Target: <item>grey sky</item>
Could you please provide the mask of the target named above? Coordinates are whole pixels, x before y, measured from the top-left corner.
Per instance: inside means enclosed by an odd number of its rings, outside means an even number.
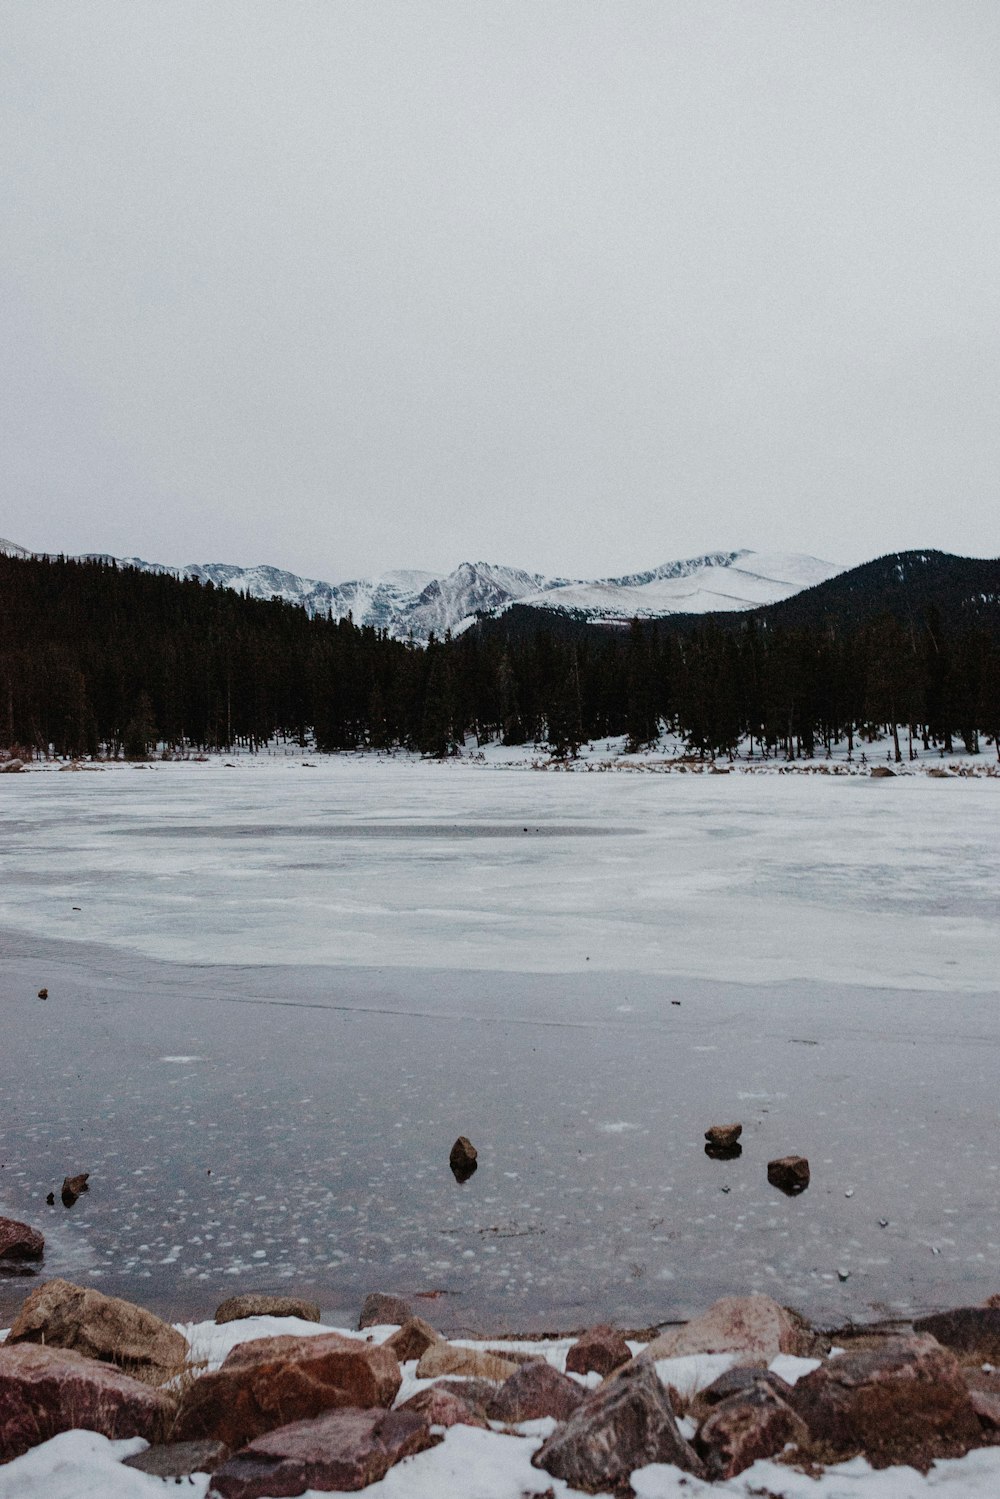
[[[993,0],[509,0],[207,0],[3,0],[0,4],[0,293],[3,321],[0,534],[42,549],[104,549],[166,561],[267,561],[331,579],[399,565],[438,567],[477,557],[581,575],[616,572],[717,546],[784,547],[847,562],[915,544],[995,556],[1000,516],[1000,6]]]

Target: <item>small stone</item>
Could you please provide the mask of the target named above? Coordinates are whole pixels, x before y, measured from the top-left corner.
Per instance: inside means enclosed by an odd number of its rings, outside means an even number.
[[[743,1127],[741,1123],[714,1125],[705,1131],[705,1139],[708,1143],[721,1148],[729,1148],[735,1145],[741,1136]]]
[[[768,1162],[767,1175],[769,1183],[788,1195],[797,1195],[808,1187],[810,1182],[810,1170],[808,1160],[801,1155],[791,1155]]]
[[[854,1194],[854,1188],[846,1189],[844,1194],[845,1198],[852,1198]]]
[[[44,987],[38,991],[37,995],[38,999],[43,1000],[47,1000],[48,996],[48,989]]]
[[[620,1332],[605,1324],[601,1324],[585,1332],[567,1352],[565,1367],[567,1373],[587,1374],[595,1371],[604,1377],[631,1361],[632,1354],[625,1339]]]
[[[124,1465],[152,1476],[163,1478],[180,1478],[196,1473],[212,1473],[226,1461],[230,1455],[229,1448],[223,1443],[208,1440],[191,1442],[174,1442],[154,1445],[142,1452],[123,1459]]]
[[[476,1172],[478,1164],[478,1152],[466,1136],[459,1136],[452,1147],[449,1158],[450,1167],[458,1183],[464,1183]]]
[[[64,1206],[68,1208],[73,1206],[80,1196],[89,1190],[88,1182],[90,1173],[84,1172],[64,1179],[61,1191],[61,1198]]]
[[[217,1325],[250,1317],[267,1316],[280,1318],[293,1317],[317,1323],[321,1321],[321,1311],[318,1304],[298,1297],[260,1293],[249,1293],[227,1299],[216,1309],[215,1320]]]
[[[837,1272],[838,1278],[842,1282],[846,1282],[850,1277],[850,1270],[843,1268],[839,1268]]]
[[[878,1226],[883,1229],[889,1227],[889,1220],[882,1218],[878,1219]]]
[[[54,1206],[55,1202],[55,1197],[54,1192],[50,1191],[46,1197],[46,1204],[50,1206]]]
[[[402,1327],[415,1316],[409,1303],[400,1296],[389,1293],[373,1292],[368,1295],[364,1301],[359,1319],[358,1328],[362,1330],[369,1326],[392,1325]]]
[[[37,1261],[43,1259],[44,1249],[44,1236],[29,1225],[17,1220],[0,1217],[0,1259],[11,1261]]]

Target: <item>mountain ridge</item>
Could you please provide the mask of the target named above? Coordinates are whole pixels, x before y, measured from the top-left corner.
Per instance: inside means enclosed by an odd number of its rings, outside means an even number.
[[[766,553],[738,548],[669,561],[643,571],[589,580],[550,576],[501,563],[464,562],[447,574],[398,568],[373,577],[330,583],[264,564],[249,567],[220,562],[176,566],[104,553],[84,553],[81,558],[209,583],[260,598],[277,597],[304,608],[308,614],[353,619],[356,624],[387,631],[394,638],[426,643],[432,635],[460,634],[483,616],[495,616],[518,604],[602,623],[638,618],[656,619],[679,613],[743,610],[784,599],[844,571],[842,567],[804,554]],[[19,556],[52,556],[0,539],[0,551]]]

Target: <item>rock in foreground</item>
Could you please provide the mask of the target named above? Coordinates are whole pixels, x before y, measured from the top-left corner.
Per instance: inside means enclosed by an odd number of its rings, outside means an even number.
[[[174,1398],[132,1378],[113,1367],[95,1361],[73,1351],[26,1344],[11,1346],[9,1342],[0,1347],[0,1463],[9,1461],[63,1431],[83,1428],[114,1439],[138,1436],[154,1442],[167,1430],[175,1408]]]
[[[214,1474],[212,1492],[226,1499],[283,1499],[309,1490],[355,1492],[382,1478],[396,1462],[437,1444],[442,1438],[431,1433],[427,1419],[413,1410],[347,1409],[288,1425],[257,1439],[235,1455]]]
[[[767,1380],[754,1380],[743,1390],[718,1403],[702,1423],[695,1438],[695,1448],[703,1459],[708,1476],[714,1480],[728,1479],[742,1472],[759,1459],[769,1458],[782,1451],[788,1442],[800,1444],[808,1439],[808,1429],[785,1397],[793,1395],[790,1386],[780,1391],[781,1381],[772,1376]]]
[[[143,1307],[58,1278],[44,1283],[27,1298],[9,1333],[7,1344],[32,1343],[71,1350],[103,1363],[114,1364],[136,1378],[150,1384],[161,1385],[181,1372],[190,1352],[184,1335]]]
[[[687,1472],[703,1476],[702,1462],[680,1433],[667,1395],[658,1379],[652,1361],[642,1356],[586,1399],[565,1423],[553,1433],[532,1458],[533,1465],[588,1493],[613,1491],[627,1484],[634,1469],[653,1463],[672,1463]]]
[[[217,1371],[201,1376],[184,1392],[175,1433],[182,1440],[214,1438],[235,1449],[280,1426],[312,1418],[334,1409],[389,1407],[402,1384],[398,1361],[389,1349],[334,1333],[302,1337],[282,1336],[259,1339],[237,1345]]]
[[[26,1223],[0,1216],[0,1259],[23,1262],[42,1260],[44,1252],[44,1236]]]

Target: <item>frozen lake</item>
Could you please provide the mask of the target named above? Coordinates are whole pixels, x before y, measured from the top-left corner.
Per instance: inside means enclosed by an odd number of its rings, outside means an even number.
[[[350,1314],[368,1289],[443,1293],[429,1313],[444,1328],[572,1327],[602,1315],[639,1325],[686,1315],[723,1292],[760,1288],[829,1322],[979,1299],[1000,1288],[996,1191],[1000,846],[996,782],[768,776],[565,775],[350,759],[172,765],[0,779],[4,1126],[0,1210],[36,1222],[48,1235],[46,1269],[181,1314],[208,1310],[235,1288],[308,1288],[330,1313]],[[791,1200],[767,1186],[766,1159],[795,1150],[811,1157],[814,1184]],[[704,1127],[733,1119],[744,1121],[744,1155],[726,1163],[704,1157]],[[480,1171],[461,1187],[447,1169],[448,1147],[461,1131],[480,1147]],[[90,1169],[93,1189],[69,1212],[57,1200],[63,1175]],[[19,1301],[27,1282],[0,1278],[2,1305]]]

